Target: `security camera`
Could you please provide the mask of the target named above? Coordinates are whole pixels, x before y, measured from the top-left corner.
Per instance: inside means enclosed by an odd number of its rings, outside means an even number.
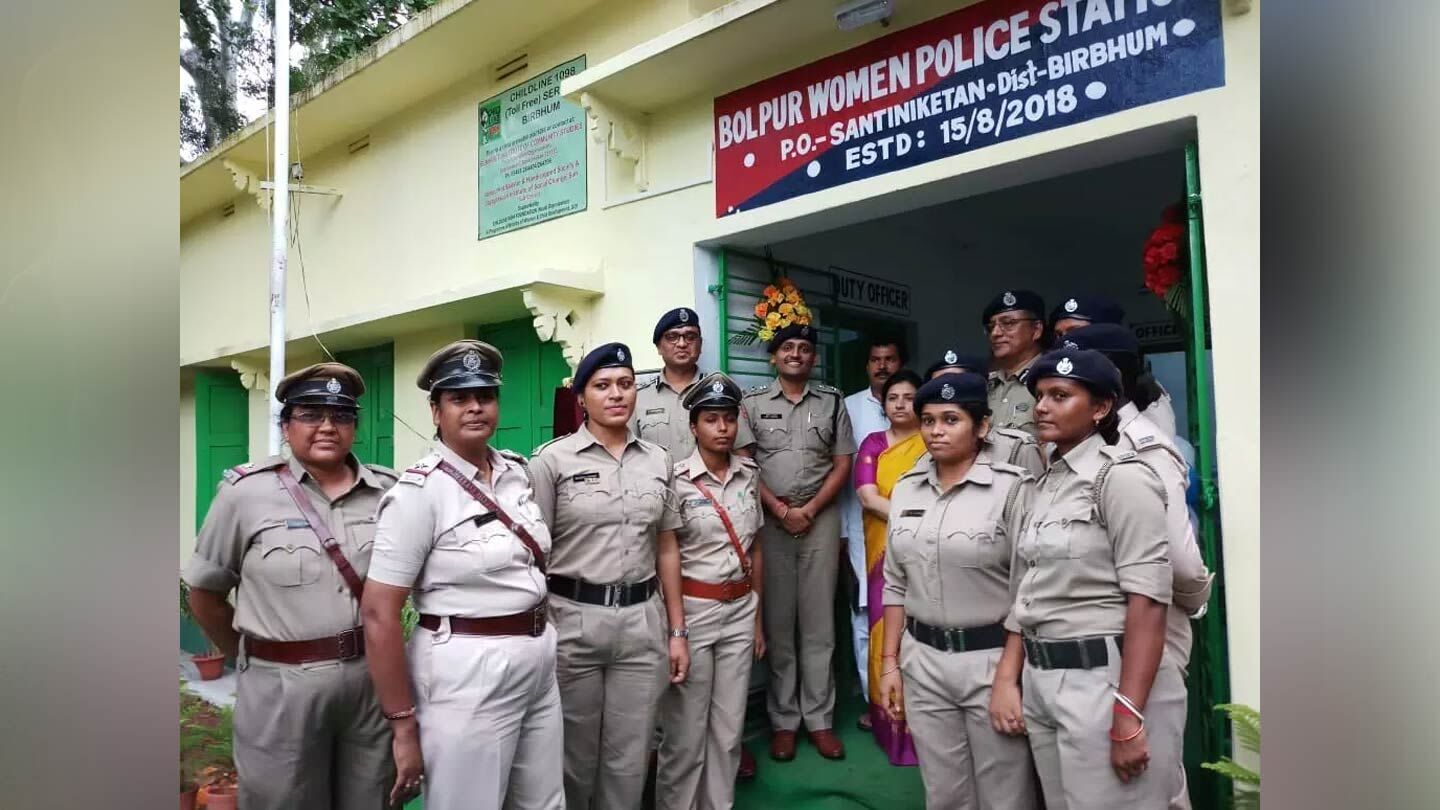
[[[889,18],[894,14],[894,0],[845,0],[834,11],[837,27],[843,31],[853,30],[873,22],[879,22],[883,25],[888,25]]]

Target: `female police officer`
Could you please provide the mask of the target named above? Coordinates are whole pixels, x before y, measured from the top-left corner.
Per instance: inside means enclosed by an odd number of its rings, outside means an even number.
[[[353,369],[338,363],[324,363],[300,370],[279,381],[275,395],[282,403],[281,426],[294,457],[288,461],[278,456],[228,470],[197,538],[196,549],[184,574],[195,619],[219,650],[231,655],[243,650],[237,687],[234,752],[240,776],[240,805],[250,810],[303,807],[342,810],[386,807],[393,769],[390,736],[362,661],[364,648],[359,611],[362,583],[370,563],[376,504],[396,480],[388,468],[359,464],[351,452],[363,380]],[[225,597],[232,588],[239,588],[233,609]]]
[[[675,466],[671,500],[660,535],[662,553],[678,544],[691,667],[686,682],[669,687],[662,699],[660,717],[663,734],[658,756],[656,805],[663,810],[729,808],[732,804],[752,657],[763,655],[764,643],[759,618],[762,555],[756,539],[763,520],[759,495],[759,467],[751,458],[731,452],[739,430],[740,389],[728,376],[714,372],[688,388],[681,403],[689,412],[690,427],[697,448]]]
[[[564,783],[568,810],[630,810],[640,806],[660,693],[665,683],[666,635],[669,627],[670,681],[677,684],[687,676],[688,656],[678,554],[657,558],[657,536],[669,497],[672,474],[665,449],[636,437],[629,427],[637,395],[630,350],[618,342],[594,348],[578,365],[572,384],[583,405],[586,420],[575,432],[538,447],[530,463],[536,500],[552,532],[554,549],[549,571],[550,615],[559,633],[557,674],[564,713]]]
[[[908,721],[919,759],[928,808],[1033,808],[1037,806],[1029,747],[1024,740],[1018,677],[1022,661],[1018,639],[1007,645],[1002,622],[1011,606],[1010,573],[1012,543],[1021,525],[1034,480],[1021,468],[992,460],[985,438],[990,428],[986,379],[976,373],[946,374],[923,384],[913,400],[927,454],[894,487],[884,568],[885,644],[879,689],[894,721]]]
[[[375,550],[363,606],[370,667],[382,707],[393,727],[398,775],[393,798],[400,799],[424,783],[426,808],[563,809],[562,781],[552,759],[562,743],[560,704],[555,677],[555,633],[546,627],[544,568],[551,537],[534,502],[523,457],[489,446],[498,424],[502,357],[491,345],[463,339],[432,354],[416,381],[428,393],[438,440],[431,453],[408,469],[380,505]],[[407,655],[403,646],[400,613],[411,588],[420,618]]]
[[[1167,549],[1166,502],[1162,481],[1134,452],[1112,446],[1118,441],[1116,402],[1121,393],[1120,373],[1103,355],[1090,350],[1061,349],[1043,356],[1032,365],[1026,381],[1036,398],[1036,425],[1040,441],[1053,444],[1051,462],[1040,480],[1011,565],[1016,597],[1006,628],[1023,634],[1026,663],[1023,674],[1024,719],[1048,807],[1075,810],[1122,807],[1158,810],[1168,805],[1181,753],[1185,691],[1177,666],[1163,658],[1167,608],[1172,596],[1172,572]]]

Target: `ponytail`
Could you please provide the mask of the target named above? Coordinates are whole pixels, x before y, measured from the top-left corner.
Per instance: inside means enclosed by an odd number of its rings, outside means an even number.
[[[1115,400],[1111,400],[1112,407],[1108,414],[1097,423],[1097,431],[1108,446],[1116,445],[1119,441],[1119,419],[1118,410],[1115,406]]]

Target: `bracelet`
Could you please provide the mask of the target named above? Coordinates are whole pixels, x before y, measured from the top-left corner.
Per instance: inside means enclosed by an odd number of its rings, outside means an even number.
[[[416,710],[416,706],[412,706],[404,710],[392,713],[384,713],[384,719],[391,721],[399,720],[415,716]]]
[[[785,520],[791,508],[788,504],[784,504],[785,508],[785,512],[779,516],[780,520]]]
[[[1120,742],[1118,743],[1128,742],[1138,737],[1141,733],[1145,731],[1145,724],[1142,722],[1137,730],[1132,734],[1127,737],[1121,738],[1116,738],[1112,732],[1109,736],[1112,742]]]
[[[1143,726],[1145,722],[1145,718],[1136,705],[1127,697],[1115,689],[1113,693],[1117,702],[1132,714]]]
[[[900,668],[898,664],[897,665],[887,670],[885,670],[880,673],[882,677],[889,674],[899,671]]]
[[[898,658],[898,654],[882,654],[882,660],[888,658]]]

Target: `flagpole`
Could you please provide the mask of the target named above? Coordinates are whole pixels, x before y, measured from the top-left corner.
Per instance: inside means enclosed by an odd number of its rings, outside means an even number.
[[[289,142],[289,57],[290,41],[289,0],[275,0],[274,29],[274,146],[272,201],[272,254],[269,288],[270,334],[268,451],[272,456],[281,453],[282,437],[279,424],[281,404],[275,397],[275,387],[285,375],[286,303],[286,281],[289,172],[288,146]]]

